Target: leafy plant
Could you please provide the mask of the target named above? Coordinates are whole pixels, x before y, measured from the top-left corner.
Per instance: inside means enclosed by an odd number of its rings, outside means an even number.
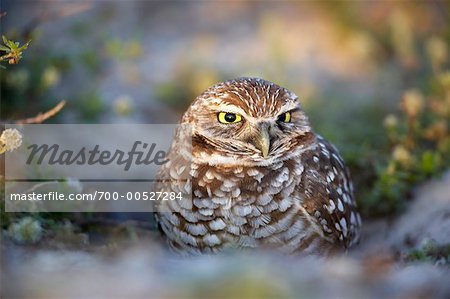
[[[23,51],[27,49],[31,41],[31,40],[26,43],[27,44],[22,45],[21,46],[19,42],[15,42],[11,40],[8,40],[3,34],[2,38],[4,45],[0,45],[0,51],[7,53],[1,56],[0,57],[0,62],[5,61],[7,60],[9,64],[18,64],[18,62],[22,59]],[[5,67],[0,65],[0,67]]]
[[[450,115],[450,85],[447,78],[450,74],[444,73],[433,77],[431,83],[437,87],[426,96],[417,90],[408,90],[404,92],[401,102],[401,113],[397,115],[388,115],[385,119],[384,123],[389,144],[390,154],[384,160],[378,162],[375,169],[376,177],[364,203],[366,210],[380,209],[379,212],[397,211],[402,208],[408,195],[413,186],[428,178],[437,175],[450,167],[450,161],[445,158],[450,156],[450,142],[449,125]]]
[[[428,240],[424,240],[424,241],[419,247],[412,250],[406,254],[405,259],[406,261],[410,262],[427,261],[431,261],[440,264],[450,264],[450,244],[439,244],[431,239]]]

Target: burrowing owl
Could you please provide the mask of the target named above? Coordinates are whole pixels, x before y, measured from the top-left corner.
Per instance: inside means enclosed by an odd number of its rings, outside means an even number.
[[[217,84],[198,96],[183,116],[182,123],[192,125],[192,163],[189,170],[173,155],[179,155],[176,136],[171,151],[173,159],[162,167],[158,177],[174,179],[163,180],[155,186],[159,190],[186,190],[192,194],[192,199],[160,202],[157,208],[156,219],[172,248],[189,253],[217,252],[227,248],[276,248],[289,253],[294,252],[326,254],[337,249],[346,249],[358,240],[360,221],[353,196],[352,183],[345,165],[336,148],[320,136],[314,133],[296,95],[273,83],[258,78],[242,78]],[[189,174],[191,186],[178,180],[182,174]]]

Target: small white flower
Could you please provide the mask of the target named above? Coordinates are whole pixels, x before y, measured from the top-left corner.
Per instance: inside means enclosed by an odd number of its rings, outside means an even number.
[[[411,89],[406,91],[403,96],[401,104],[403,109],[408,116],[411,117],[416,117],[422,110],[424,106],[424,98],[421,92],[415,89]]]
[[[386,116],[383,122],[384,127],[388,128],[389,129],[397,127],[398,123],[398,120],[396,116],[392,114],[391,114],[387,116]]]
[[[406,166],[412,163],[412,158],[411,154],[405,147],[401,145],[397,145],[394,149],[392,153],[392,157],[394,161],[398,162],[403,165]]]
[[[36,243],[41,239],[43,234],[43,230],[41,225],[39,221],[34,219],[31,217],[24,217],[17,222],[10,225],[8,229],[8,234],[11,239],[20,244],[31,244]]]
[[[12,151],[17,148],[22,144],[22,134],[16,129],[5,129],[0,137],[0,143],[4,146],[4,150],[7,151]]]

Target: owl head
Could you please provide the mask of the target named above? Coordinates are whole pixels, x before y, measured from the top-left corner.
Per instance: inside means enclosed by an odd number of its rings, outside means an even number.
[[[208,89],[196,98],[184,115],[182,122],[191,125],[193,133],[192,137],[193,157],[197,159],[203,160],[209,164],[240,165],[268,165],[281,159],[286,159],[296,154],[296,150],[305,146],[312,135],[308,120],[301,107],[297,96],[286,89],[266,80],[255,78],[241,78],[220,83]]]

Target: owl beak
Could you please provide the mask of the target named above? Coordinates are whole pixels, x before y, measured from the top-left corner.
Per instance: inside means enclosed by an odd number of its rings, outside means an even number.
[[[269,151],[270,147],[270,138],[268,130],[268,128],[261,128],[261,130],[259,130],[259,134],[254,138],[254,144],[261,152],[264,158],[267,158],[268,156]]]

